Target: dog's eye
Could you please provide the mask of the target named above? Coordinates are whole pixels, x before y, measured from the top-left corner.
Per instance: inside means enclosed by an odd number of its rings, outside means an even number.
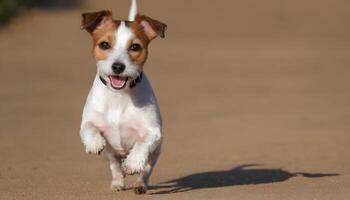
[[[140,44],[135,43],[131,45],[129,49],[131,51],[140,51],[142,47],[141,46]]]
[[[109,43],[105,41],[104,41],[100,43],[99,46],[101,49],[106,50],[110,49],[111,47]]]

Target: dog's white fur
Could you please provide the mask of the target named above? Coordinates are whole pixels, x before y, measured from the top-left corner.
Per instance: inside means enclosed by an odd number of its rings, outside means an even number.
[[[97,74],[90,92],[87,99],[83,114],[81,128],[81,139],[86,148],[86,152],[92,154],[98,154],[108,143],[112,148],[107,151],[114,150],[110,153],[115,153],[122,156],[127,155],[124,165],[125,170],[129,170],[129,173],[139,173],[145,168],[149,153],[154,151],[160,145],[161,139],[161,135],[162,123],[157,102],[150,84],[145,74],[140,83],[134,88],[128,91],[114,92],[107,88],[100,80]]]
[[[130,79],[124,89],[120,90],[113,89],[110,84],[105,85],[100,81],[100,76],[106,79],[108,76],[113,74],[111,67],[114,62],[121,62],[126,65],[126,69],[121,75],[127,77],[137,78],[141,74],[140,68],[132,63],[127,52],[127,43],[134,36],[132,30],[122,22],[116,32],[117,41],[106,59],[97,63],[97,74],[94,81],[86,102],[83,113],[80,134],[81,140],[89,154],[98,154],[103,150],[105,156],[109,159],[113,180],[111,186],[112,189],[119,190],[124,187],[124,173],[128,174],[141,173],[137,183],[139,186],[146,187],[148,179],[158,156],[162,139],[162,122],[157,101],[147,77],[144,73],[143,77],[136,87],[130,88]],[[121,164],[121,158],[126,159]]]

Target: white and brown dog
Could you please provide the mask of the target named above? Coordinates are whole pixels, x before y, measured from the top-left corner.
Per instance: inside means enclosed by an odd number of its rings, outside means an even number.
[[[113,20],[111,12],[106,10],[98,12],[82,14],[82,28],[90,33],[93,39],[93,54],[97,64],[97,73],[85,105],[81,125],[80,136],[88,154],[97,154],[103,153],[109,159],[112,178],[111,189],[118,191],[124,189],[124,175],[141,174],[134,186],[136,194],[146,193],[148,181],[153,168],[159,156],[162,139],[162,123],[157,101],[147,77],[143,71],[143,66],[147,58],[149,43],[158,36],[163,38],[167,26],[163,23],[146,16],[138,15],[136,0],[133,0],[128,21]]]

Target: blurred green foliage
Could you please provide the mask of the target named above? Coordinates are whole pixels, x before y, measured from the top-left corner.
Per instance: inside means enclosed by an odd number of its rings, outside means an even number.
[[[1,0],[0,3],[0,24],[1,24],[7,21],[8,18],[15,13],[18,7],[18,2],[15,0]]]
[[[0,25],[6,22],[9,18],[17,13],[19,8],[23,8],[31,6],[42,5],[46,5],[51,1],[49,0],[0,0]]]

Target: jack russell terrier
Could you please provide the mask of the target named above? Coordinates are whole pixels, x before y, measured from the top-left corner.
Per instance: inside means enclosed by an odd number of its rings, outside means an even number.
[[[162,140],[162,122],[157,101],[147,77],[143,71],[143,66],[147,58],[149,43],[158,36],[164,38],[167,26],[163,23],[146,16],[137,14],[137,2],[133,0],[131,6],[128,21],[113,20],[111,11],[106,10],[82,14],[82,28],[91,34],[93,41],[93,54],[97,67],[97,74],[95,78],[84,108],[80,131],[81,140],[88,154],[98,155],[102,152],[109,161],[112,177],[111,190],[119,191],[124,189],[124,175],[140,174],[134,186],[134,190],[138,194],[146,193],[149,178],[159,156]]]

